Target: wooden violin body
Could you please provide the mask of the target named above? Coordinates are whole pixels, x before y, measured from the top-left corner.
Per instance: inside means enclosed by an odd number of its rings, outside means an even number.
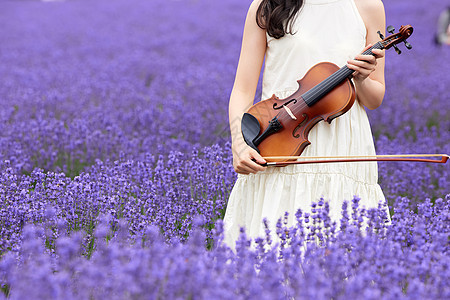
[[[299,87],[295,93],[284,99],[280,99],[273,95],[270,99],[264,100],[254,105],[243,115],[241,125],[243,137],[247,144],[256,150],[264,157],[271,157],[280,156],[287,157],[300,155],[305,147],[309,145],[308,134],[315,124],[323,120],[329,123],[335,118],[341,116],[351,108],[356,98],[355,89],[351,80],[354,71],[345,66],[341,68],[329,62],[323,62],[312,67],[302,79],[298,81]],[[400,50],[394,45],[403,41],[409,50],[411,45],[405,41],[412,34],[413,29],[409,24],[400,28],[399,33],[391,35],[385,38],[379,31],[380,36],[383,40],[378,42],[361,54],[368,55],[374,55],[372,49],[388,49],[393,46],[399,54]],[[270,161],[287,161],[293,159],[273,159]],[[391,25],[387,30],[393,33],[394,29]]]
[[[300,154],[306,146],[310,144],[308,138],[308,134],[312,127],[320,121],[325,120],[329,123],[335,118],[347,112],[352,106],[355,100],[355,89],[350,79],[346,78],[339,84],[324,96],[315,105],[308,106],[302,97],[302,95],[339,70],[339,67],[331,63],[326,62],[318,64],[311,68],[303,78],[298,81],[299,89],[292,95],[284,99],[279,99],[274,95],[269,99],[260,102],[251,107],[244,116],[242,124],[245,139],[248,144],[258,150],[262,156],[296,156]],[[275,134],[270,134],[259,143],[255,144],[255,138],[262,135],[268,127],[260,127],[258,131],[253,130],[254,134],[248,132],[248,126],[256,126],[255,120],[250,120],[251,116],[255,118],[259,124],[270,124],[276,115],[282,126]],[[285,109],[288,108],[295,118]]]

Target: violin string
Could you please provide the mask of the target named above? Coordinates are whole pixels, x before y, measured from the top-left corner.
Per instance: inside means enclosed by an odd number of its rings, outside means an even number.
[[[329,88],[338,84],[337,81],[340,81],[345,79],[348,75],[343,78],[344,74],[350,70],[345,66],[334,73],[327,78],[316,86],[311,89],[303,94],[302,96],[307,95],[308,97],[312,97],[313,100],[317,95],[318,94]],[[303,100],[301,104],[296,105],[292,110],[294,114],[294,115],[303,110],[308,104],[304,98],[300,98]],[[283,116],[283,117],[287,117],[287,113],[286,112]]]
[[[318,97],[320,94],[329,89],[332,89],[351,74],[355,71],[350,69],[346,66],[344,66],[311,89],[307,91],[300,97],[303,101],[292,109],[293,114],[296,115],[305,108],[308,104],[304,98],[314,99]],[[278,119],[282,122],[288,120],[292,119],[285,110],[277,114]],[[363,52],[363,55],[371,54],[372,49],[382,49],[383,45],[378,41],[375,45]],[[352,71],[349,75],[345,74],[351,70]],[[314,103],[318,100],[310,102]],[[295,100],[300,100],[299,98]]]
[[[339,82],[340,81],[345,79],[345,76],[343,79],[343,73],[350,69],[344,67],[337,71],[326,79],[313,88],[306,92],[302,95],[303,102],[301,106],[298,106],[293,109],[293,113],[296,114],[300,111],[304,109],[308,104],[306,99],[312,99],[316,98],[319,94],[332,87],[332,86],[336,86]]]
[[[301,100],[301,104],[296,105],[292,110],[293,114],[296,115],[306,107],[308,106],[308,104],[305,99],[304,95],[307,95],[307,97],[312,97],[312,99],[316,98],[318,94],[324,91],[332,86],[338,85],[337,78],[340,82],[340,77],[342,76],[340,70],[339,70],[319,84],[314,88],[313,87],[314,91],[311,92],[312,89],[304,93],[300,99],[298,100]],[[287,113],[283,114],[287,117]],[[307,93],[310,92],[309,94]]]
[[[293,109],[292,107],[292,113],[293,111],[294,115],[303,110],[308,105],[304,99],[305,98],[301,97],[301,99],[297,99],[297,100],[301,100],[301,103],[296,105]],[[317,87],[325,82],[326,84],[331,78],[331,80],[336,79],[342,76],[341,74],[345,68],[341,68],[341,69],[337,71],[331,75],[326,79],[320,83],[315,87]],[[285,112],[280,114],[279,119],[282,121],[287,119],[288,120],[290,119],[287,113]],[[316,88],[312,88],[312,89],[304,93],[302,96],[309,92]],[[323,86],[320,90],[324,90]],[[348,67],[347,70],[349,70]]]
[[[312,99],[316,98],[319,95],[323,92],[339,84],[339,81],[343,80],[350,75],[350,74],[342,78],[350,70],[346,65],[331,75],[323,81],[311,89],[306,92],[301,96],[306,95]],[[383,45],[379,42],[364,52],[362,54],[366,55],[370,54],[373,49],[382,49]],[[304,105],[295,107],[292,112],[295,114],[302,110],[306,106]],[[306,105],[309,104],[305,101]],[[352,73],[354,72],[352,69]]]
[[[317,98],[319,94],[327,90],[328,89],[335,87],[337,85],[347,77],[346,73],[350,70],[346,67],[343,67],[337,71],[332,75],[320,83],[315,87],[305,93],[307,98],[311,97],[311,99]]]
[[[312,99],[316,98],[318,94],[333,86],[336,86],[338,83],[338,81],[344,80],[346,76],[342,78],[343,74],[342,73],[346,72],[350,69],[343,67],[331,75],[319,84],[303,94],[302,96],[307,95],[308,97],[312,97]],[[301,104],[296,105],[292,110],[293,114],[296,115],[306,107],[309,105],[304,98],[305,97],[301,97]],[[289,115],[285,112],[279,115],[280,122],[281,121],[289,120]],[[312,94],[311,96],[308,94]]]
[[[348,67],[344,66],[329,77],[320,83],[315,87],[304,93],[313,98],[314,98],[319,94],[336,83],[336,79],[345,79],[341,77],[343,76],[350,70]],[[383,45],[379,42],[375,44],[375,45],[363,52],[363,55],[366,55],[371,54],[372,49],[382,49]]]

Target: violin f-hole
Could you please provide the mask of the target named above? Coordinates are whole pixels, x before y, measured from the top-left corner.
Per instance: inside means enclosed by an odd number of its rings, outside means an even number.
[[[288,101],[280,106],[278,106],[278,103],[274,103],[273,105],[273,109],[276,110],[280,109],[284,106],[286,106],[291,103],[293,102],[295,104],[297,103],[297,99],[292,99]]]
[[[293,137],[295,138],[299,138],[300,136],[300,134],[298,133],[296,134],[297,131],[304,126],[304,125],[309,119],[308,115],[305,113],[303,113],[302,116],[304,118],[302,122],[298,124],[296,128],[295,127],[292,133]]]

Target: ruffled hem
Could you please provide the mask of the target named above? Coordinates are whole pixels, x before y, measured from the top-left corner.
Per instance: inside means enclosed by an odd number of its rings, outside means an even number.
[[[240,227],[245,227],[246,234],[253,239],[265,235],[262,219],[267,218],[272,232],[274,233],[277,220],[284,216],[285,212],[289,212],[288,226],[292,226],[294,222],[294,213],[299,209],[305,212],[310,212],[311,204],[319,201],[321,197],[330,204],[330,219],[338,222],[341,218],[343,201],[349,202],[356,196],[360,198],[359,206],[367,209],[378,207],[380,201],[384,203],[385,198],[379,184],[369,183],[360,180],[356,180],[344,174],[315,174],[311,173],[289,174],[279,172],[267,174],[262,173],[239,176],[231,193],[224,218],[225,230],[225,243],[233,248],[236,240],[238,239]]]

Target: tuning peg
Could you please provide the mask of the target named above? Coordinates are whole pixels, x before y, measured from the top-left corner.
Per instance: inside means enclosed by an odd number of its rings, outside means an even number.
[[[387,31],[392,34],[395,32],[395,28],[391,25],[390,25],[387,27]]]
[[[404,43],[406,47],[408,50],[412,49],[412,45],[408,42],[405,40]]]
[[[402,53],[400,49],[395,45],[393,45],[394,48],[398,55],[399,54],[400,55]]]
[[[379,34],[379,35],[381,39],[384,39],[384,35],[379,31],[376,32]]]

